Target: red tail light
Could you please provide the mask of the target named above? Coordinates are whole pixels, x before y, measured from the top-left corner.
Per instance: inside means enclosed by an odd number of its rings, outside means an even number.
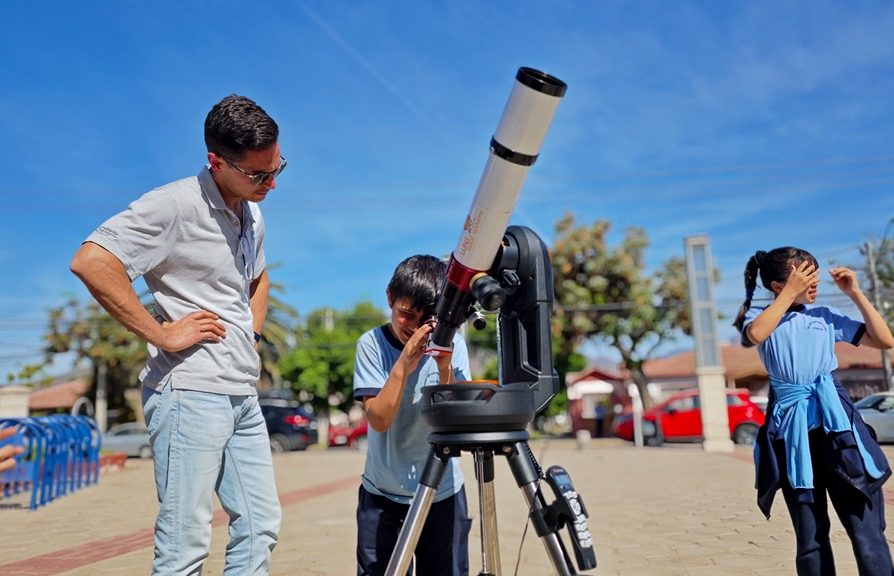
[[[284,422],[289,425],[294,426],[307,426],[310,422],[310,418],[300,415],[288,415],[284,417]]]

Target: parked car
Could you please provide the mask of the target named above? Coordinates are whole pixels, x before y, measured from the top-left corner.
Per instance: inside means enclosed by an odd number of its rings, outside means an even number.
[[[894,392],[881,392],[865,397],[854,404],[859,411],[865,422],[874,429],[878,442],[894,442]]]
[[[315,417],[295,400],[279,397],[259,397],[259,404],[267,425],[271,451],[275,453],[306,449],[310,445],[316,444],[318,440],[318,427]]]
[[[368,425],[365,420],[355,426],[329,426],[328,439],[328,443],[329,447],[347,446],[359,450],[365,450],[367,446],[367,441]]]
[[[114,425],[103,435],[101,449],[112,452],[124,452],[128,457],[151,458],[153,454],[148,432],[144,424],[135,422]]]
[[[701,441],[703,434],[699,402],[700,398],[698,388],[677,393],[658,405],[643,413],[643,432],[644,442],[649,445],[658,445],[665,441]],[[760,407],[750,400],[747,392],[729,389],[726,393],[730,437],[736,444],[753,444],[759,427],[764,423],[764,414]],[[632,441],[634,436],[632,419],[628,414],[615,420],[614,428],[615,436]]]
[[[764,414],[766,414],[768,403],[768,396],[762,396],[751,396],[750,400],[759,407]]]

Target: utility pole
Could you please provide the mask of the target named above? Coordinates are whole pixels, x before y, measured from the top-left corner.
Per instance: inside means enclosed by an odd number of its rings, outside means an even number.
[[[873,298],[873,303],[879,313],[883,313],[881,298],[881,294],[875,259],[873,252],[871,243],[867,242],[863,245],[867,257],[869,273]],[[881,359],[885,388],[888,390],[894,390],[894,383],[892,383],[892,373],[887,350],[881,349]]]

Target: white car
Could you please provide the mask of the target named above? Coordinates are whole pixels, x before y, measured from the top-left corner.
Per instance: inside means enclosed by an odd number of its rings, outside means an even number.
[[[894,392],[881,392],[865,397],[854,404],[866,423],[873,428],[877,436],[878,442],[894,442]]]
[[[101,449],[110,452],[122,452],[130,456],[142,458],[151,458],[153,454],[148,432],[142,423],[130,422],[113,426],[103,435]]]

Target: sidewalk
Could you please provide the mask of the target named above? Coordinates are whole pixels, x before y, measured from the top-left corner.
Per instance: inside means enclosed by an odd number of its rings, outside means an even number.
[[[740,446],[731,454],[704,453],[696,444],[634,449],[629,443],[610,439],[593,441],[579,449],[573,440],[531,442],[531,447],[542,468],[558,463],[567,469],[588,508],[599,566],[588,574],[619,576],[703,576],[736,575],[788,576],[794,574],[794,539],[783,500],[779,496],[770,521],[765,520],[754,504],[753,471],[750,449]],[[148,575],[152,557],[152,527],[157,506],[151,462],[129,460],[124,470],[103,476],[98,486],[80,490],[34,512],[16,508],[17,499],[0,501],[0,575]],[[283,506],[283,525],[271,575],[334,576],[354,574],[355,508],[363,455],[347,449],[330,449],[276,455],[275,460],[278,487]],[[530,528],[519,551],[526,515],[525,502],[502,458],[496,459],[496,495],[503,574],[513,574],[520,553],[519,576],[553,574],[545,550]],[[470,454],[461,458],[474,522],[470,545],[471,574],[476,574],[480,567],[477,496]],[[228,520],[218,506],[214,522],[212,549],[204,573],[221,575]],[[857,575],[848,537],[833,517],[833,541],[839,576]],[[894,492],[886,490],[888,517],[894,512]],[[894,542],[894,530],[889,525],[889,542]]]

